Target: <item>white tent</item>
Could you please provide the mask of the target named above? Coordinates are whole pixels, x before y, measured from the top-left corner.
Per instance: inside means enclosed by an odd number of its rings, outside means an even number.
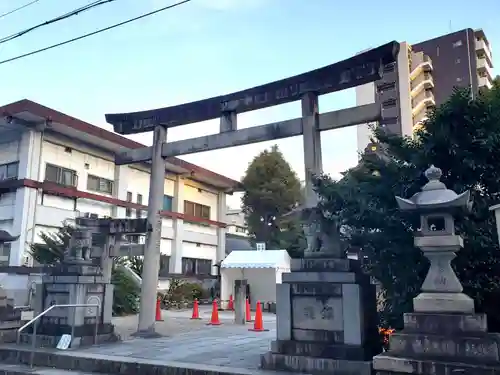
[[[221,301],[228,301],[231,294],[234,294],[234,281],[245,279],[250,287],[250,294],[253,308],[257,299],[263,303],[276,302],[276,289],[275,285],[281,283],[281,275],[285,272],[290,272],[290,257],[286,250],[258,250],[256,251],[233,251],[221,262]]]

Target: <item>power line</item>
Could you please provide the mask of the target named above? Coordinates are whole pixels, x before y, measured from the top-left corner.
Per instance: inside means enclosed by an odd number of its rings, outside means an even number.
[[[23,9],[40,1],[41,0],[34,0],[30,2],[12,10],[2,14],[0,14],[0,18],[3,18],[16,12]]]
[[[55,23],[89,10],[98,6],[115,1],[116,0],[98,0],[91,3],[54,18],[50,20],[28,28],[28,29],[23,30],[2,38],[0,38],[0,44],[13,40],[39,28]]]
[[[112,29],[147,17],[176,7],[187,3],[192,0],[184,0],[178,2],[141,15],[104,28],[98,30],[93,32],[89,33],[55,44],[17,56],[15,57],[0,61],[0,65],[10,62],[39,53],[58,47],[92,36]]]

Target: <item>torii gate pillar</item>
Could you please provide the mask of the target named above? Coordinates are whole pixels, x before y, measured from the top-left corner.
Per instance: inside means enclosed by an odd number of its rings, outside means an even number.
[[[302,114],[303,146],[305,173],[305,207],[311,208],[316,207],[318,199],[313,187],[313,177],[322,174],[322,161],[321,134],[319,128],[319,116],[318,95],[313,92],[308,92],[301,98]]]
[[[158,124],[154,129],[154,134],[152,152],[152,162],[150,178],[150,185],[148,202],[147,219],[153,230],[147,234],[142,276],[141,295],[138,329],[134,336],[147,337],[158,336],[155,330],[155,308],[157,296],[158,277],[160,264],[161,220],[160,212],[164,191],[165,165],[165,161],[162,156],[162,145],[166,142],[167,134],[167,128]]]

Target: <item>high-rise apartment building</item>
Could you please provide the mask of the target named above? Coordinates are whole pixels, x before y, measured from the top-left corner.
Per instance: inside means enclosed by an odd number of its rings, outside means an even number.
[[[483,30],[464,29],[463,30],[411,45],[405,42],[400,44],[400,50],[397,62],[384,66],[384,76],[381,80],[355,88],[357,105],[379,102],[382,108],[382,120],[380,124],[367,124],[359,125],[357,131],[358,152],[362,153],[370,143],[371,130],[369,126],[383,126],[390,133],[402,135],[411,135],[426,119],[430,109],[445,102],[452,93],[455,87],[471,87],[473,95],[483,88],[491,87],[493,80],[493,64],[490,46]]]

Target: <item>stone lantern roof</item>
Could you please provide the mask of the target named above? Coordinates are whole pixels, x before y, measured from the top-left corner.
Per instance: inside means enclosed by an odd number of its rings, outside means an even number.
[[[472,204],[470,197],[470,191],[466,191],[460,194],[458,194],[452,190],[448,189],[445,184],[440,181],[442,174],[442,170],[432,165],[424,172],[424,173],[429,182],[421,188],[421,192],[414,194],[411,198],[407,199],[397,196],[396,197],[398,205],[401,210],[412,210],[427,211],[441,209],[465,208],[470,209]]]
[[[20,237],[18,236],[14,236],[4,230],[0,230],[0,243],[14,242],[15,241]]]

